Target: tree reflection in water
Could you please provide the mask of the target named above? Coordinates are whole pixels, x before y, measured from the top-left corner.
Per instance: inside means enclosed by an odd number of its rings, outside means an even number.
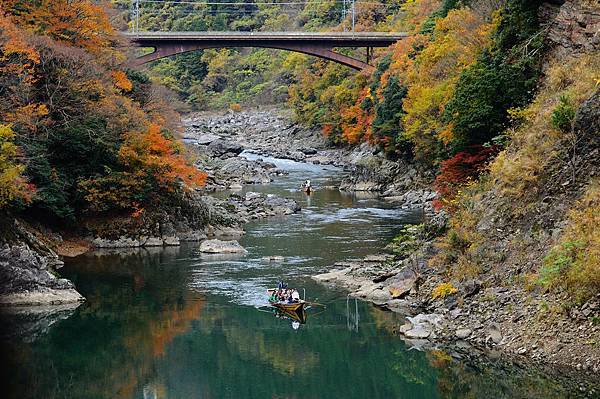
[[[499,363],[482,366],[459,362],[442,351],[423,352],[411,349],[392,332],[404,321],[399,315],[382,311],[370,305],[303,281],[311,294],[327,305],[327,311],[310,313],[308,322],[296,331],[271,313],[257,312],[254,307],[233,304],[222,296],[209,294],[201,295],[189,288],[195,272],[196,261],[192,261],[193,250],[182,247],[151,251],[140,250],[111,255],[89,256],[73,260],[65,269],[88,300],[69,318],[56,323],[32,342],[22,340],[3,345],[7,352],[5,378],[12,382],[3,396],[10,398],[270,398],[483,398],[559,398],[575,395],[558,381],[535,371]]]

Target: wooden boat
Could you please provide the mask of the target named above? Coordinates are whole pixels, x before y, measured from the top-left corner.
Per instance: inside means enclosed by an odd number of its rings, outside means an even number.
[[[273,306],[283,311],[288,312],[297,312],[304,309],[307,303],[303,300],[299,300],[295,302],[290,303],[286,301],[273,301],[269,299],[269,303]],[[272,292],[278,291],[275,289],[267,289],[267,293],[269,297],[274,293]]]

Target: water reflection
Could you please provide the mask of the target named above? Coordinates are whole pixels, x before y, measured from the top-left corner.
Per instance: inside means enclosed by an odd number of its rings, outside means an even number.
[[[277,397],[300,398],[416,398],[510,397],[551,398],[565,397],[567,391],[552,379],[515,367],[498,366],[474,367],[456,360],[443,351],[424,352],[412,350],[392,332],[402,321],[398,315],[380,310],[342,294],[309,287],[327,306],[325,313],[311,310],[306,321],[297,331],[291,328],[292,319],[277,318],[270,312],[259,312],[252,306],[236,305],[219,295],[200,295],[188,285],[194,278],[194,248],[147,251],[79,258],[67,265],[70,274],[88,299],[70,318],[56,322],[48,332],[33,342],[12,342],[5,350],[10,350],[9,367],[4,376],[12,382],[5,398],[260,398]]]

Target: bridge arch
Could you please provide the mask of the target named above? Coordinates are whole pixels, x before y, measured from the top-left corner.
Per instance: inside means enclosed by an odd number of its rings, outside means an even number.
[[[154,48],[154,52],[140,57],[135,60],[136,66],[163,58],[196,50],[214,48],[234,48],[247,47],[270,48],[298,52],[339,63],[354,69],[371,73],[375,68],[368,63],[369,50],[374,47],[386,47],[405,37],[403,33],[391,34],[387,33],[345,32],[322,33],[266,32],[147,32],[141,33],[128,34],[132,43],[140,47]],[[337,47],[367,47],[367,62],[334,51]]]
[[[347,66],[356,70],[371,72],[375,68],[366,62],[334,51],[330,48],[322,47],[295,45],[260,45],[256,44],[251,46],[247,45],[242,47],[263,48],[267,48],[290,51],[306,54],[338,63]],[[202,49],[221,48],[239,48],[239,45],[196,44],[194,45],[163,45],[155,47],[153,52],[140,57],[135,60],[135,65],[140,65],[179,54]]]

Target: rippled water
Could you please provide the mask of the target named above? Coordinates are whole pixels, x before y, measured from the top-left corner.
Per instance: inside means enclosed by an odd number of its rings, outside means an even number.
[[[271,159],[290,174],[266,186],[247,187],[243,190],[272,193],[297,199],[304,210],[290,217],[254,222],[246,226],[247,234],[239,241],[250,253],[243,257],[203,256],[194,244],[177,248],[124,250],[114,253],[91,253],[69,261],[62,273],[71,278],[88,300],[71,314],[32,320],[31,316],[14,316],[12,321],[29,327],[18,338],[4,344],[6,392],[8,398],[396,398],[565,398],[565,389],[550,378],[516,367],[474,366],[457,361],[442,351],[423,352],[412,349],[391,332],[402,317],[347,298],[345,293],[317,285],[308,277],[339,261],[377,253],[404,223],[417,222],[420,216],[395,209],[369,196],[347,195],[326,187],[336,184],[341,172],[337,169]],[[276,317],[265,305],[265,290],[281,278],[293,285],[305,288],[309,299],[327,306],[310,308],[307,322],[296,330],[289,319]],[[318,190],[309,198],[296,188],[309,177]],[[265,261],[266,256],[283,256],[282,262]]]

